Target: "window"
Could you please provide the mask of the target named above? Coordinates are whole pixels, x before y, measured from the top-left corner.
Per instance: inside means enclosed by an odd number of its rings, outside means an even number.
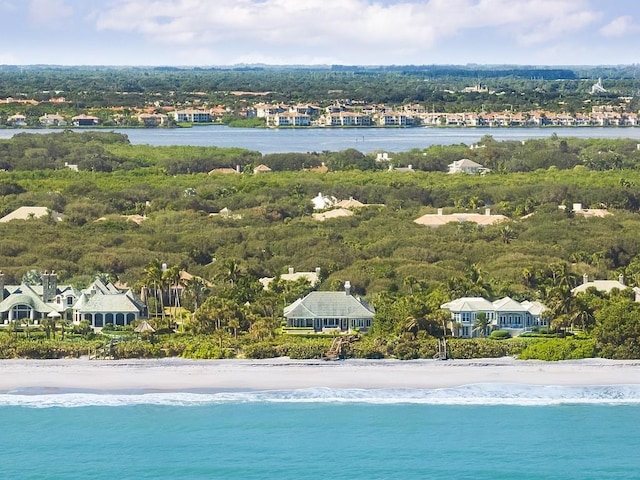
[[[352,322],[353,327],[364,328],[369,328],[371,325],[371,319],[353,319]]]
[[[27,318],[30,318],[31,311],[31,307],[27,305],[22,304],[20,305],[15,305],[12,309],[13,315],[12,313],[12,317],[15,321],[16,320]]]
[[[338,327],[339,325],[339,320],[334,318],[332,319],[324,319],[323,324],[324,327]]]

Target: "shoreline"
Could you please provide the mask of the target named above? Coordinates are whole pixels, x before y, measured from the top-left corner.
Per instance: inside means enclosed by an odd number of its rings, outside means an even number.
[[[554,362],[532,361],[520,361],[510,358],[438,361],[430,360],[401,361],[395,360],[350,360],[333,362],[297,360],[282,358],[263,360],[191,360],[181,359],[100,361],[83,358],[58,360],[0,360],[0,393],[63,393],[74,392],[101,393],[202,392],[292,390],[317,387],[341,389],[429,389],[450,388],[473,384],[513,384],[551,386],[583,386],[640,385],[640,360],[619,361],[600,359]]]

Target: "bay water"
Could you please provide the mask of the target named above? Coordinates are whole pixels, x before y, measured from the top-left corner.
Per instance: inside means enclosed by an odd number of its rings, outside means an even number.
[[[172,392],[140,392],[16,391],[0,394],[0,478],[7,479],[294,479],[299,480],[329,478],[334,479],[640,479],[640,385],[574,387],[530,386],[507,384],[479,384],[447,389],[348,390],[320,388],[284,391]]]
[[[133,144],[146,144],[154,146],[182,145],[201,146],[239,147],[266,153],[339,151],[351,148],[367,153],[379,151],[402,152],[416,148],[421,149],[434,145],[475,144],[485,135],[490,135],[498,141],[509,140],[520,141],[535,138],[547,138],[551,136],[586,138],[631,138],[640,141],[640,128],[628,127],[566,127],[520,128],[516,127],[502,128],[430,128],[426,127],[406,128],[300,128],[296,129],[254,128],[237,128],[215,125],[187,128],[127,128],[99,129],[125,134]],[[51,129],[0,129],[0,139],[8,139],[18,133],[51,133],[61,130]]]

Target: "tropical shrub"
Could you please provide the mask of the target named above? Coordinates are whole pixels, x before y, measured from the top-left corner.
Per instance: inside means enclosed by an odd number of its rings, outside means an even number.
[[[246,345],[243,350],[244,356],[247,358],[256,359],[260,359],[273,358],[277,356],[277,350],[275,345],[271,343],[267,342],[260,342],[262,343],[257,343]]]
[[[533,359],[549,361],[554,361],[574,359],[593,358],[596,354],[595,339],[587,338],[556,338],[554,339],[536,340],[531,342],[517,357],[523,360]]]
[[[154,345],[146,341],[138,340],[121,341],[114,345],[113,351],[113,355],[115,359],[136,358],[155,358],[162,357],[164,352]]]
[[[501,340],[510,338],[511,336],[509,332],[505,330],[496,330],[492,331],[489,337],[490,339],[497,340]]]

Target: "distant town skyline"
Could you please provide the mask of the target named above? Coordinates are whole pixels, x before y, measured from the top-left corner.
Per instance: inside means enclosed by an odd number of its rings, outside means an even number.
[[[0,0],[0,17],[3,21],[0,46],[0,64],[111,65],[221,66],[242,64],[299,65],[343,64],[350,65],[508,64],[519,65],[615,65],[640,63],[634,47],[640,39],[640,2],[633,0],[600,1],[596,0],[135,0]]]

